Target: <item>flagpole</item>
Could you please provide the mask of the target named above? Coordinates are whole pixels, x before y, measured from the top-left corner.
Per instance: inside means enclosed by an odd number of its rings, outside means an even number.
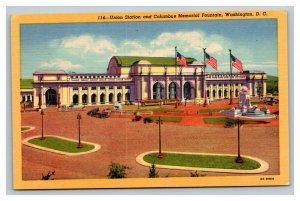
[[[175,46],[175,83],[177,83],[177,46]],[[177,84],[175,84],[176,90],[176,95],[175,93],[176,97],[175,96],[176,99],[175,108],[178,108],[178,95]]]
[[[230,57],[230,100],[229,105],[232,105],[233,104],[232,97],[232,55],[231,57],[232,53],[231,55],[231,49],[229,49]]]
[[[204,71],[204,77],[203,81],[204,85],[203,90],[204,88],[204,102],[203,106],[206,107],[208,103],[207,102],[207,97],[206,82],[206,50],[205,52],[206,48],[203,48],[204,54],[204,68],[203,73]]]

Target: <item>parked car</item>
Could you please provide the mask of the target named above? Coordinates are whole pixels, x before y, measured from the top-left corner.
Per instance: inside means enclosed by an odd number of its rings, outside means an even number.
[[[144,121],[145,125],[147,123],[152,123],[153,121],[150,117],[146,117],[145,119],[144,117]]]
[[[234,128],[235,127],[235,123],[233,122],[226,122],[224,126],[224,128]]]

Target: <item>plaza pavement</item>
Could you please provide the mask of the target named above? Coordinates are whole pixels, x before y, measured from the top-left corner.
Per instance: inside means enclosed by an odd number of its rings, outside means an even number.
[[[96,143],[102,145],[99,151],[78,156],[67,156],[36,149],[22,144],[22,171],[24,180],[41,179],[42,173],[55,170],[55,179],[96,178],[106,178],[109,170],[109,166],[111,162],[116,162],[132,167],[128,172],[127,177],[148,177],[149,172],[149,168],[138,164],[135,159],[140,153],[158,149],[158,125],[154,123],[145,125],[142,121],[138,122],[132,122],[130,118],[117,118],[99,119],[86,115],[88,107],[83,111],[58,112],[56,108],[50,107],[45,110],[44,123],[44,133],[50,135],[57,135],[74,139],[78,139],[78,123],[76,117],[79,112],[82,114],[81,127],[81,140]],[[164,123],[162,126],[162,150],[185,152],[215,153],[234,154],[237,152],[237,128],[228,128],[208,126],[191,125]],[[243,126],[241,129],[241,154],[243,154],[259,158],[269,163],[270,169],[262,174],[279,174],[279,136],[278,119],[276,123],[261,127],[250,126]],[[35,129],[22,134],[22,139],[32,136],[41,134],[41,118],[39,112],[24,112],[22,115],[22,125],[29,125],[35,127]],[[191,171],[183,170],[158,169],[159,177],[189,177]],[[208,172],[201,172],[207,176],[218,175],[237,175],[239,174]],[[186,107],[195,108],[192,104]],[[276,111],[276,105],[271,109]],[[204,107],[200,106],[197,110]],[[196,119],[200,118],[194,115]]]

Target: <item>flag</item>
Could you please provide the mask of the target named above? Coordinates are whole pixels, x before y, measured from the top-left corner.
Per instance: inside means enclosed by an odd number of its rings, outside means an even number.
[[[210,65],[210,66],[216,70],[217,70],[217,60],[213,57],[206,53],[205,52],[206,63]]]
[[[186,58],[178,52],[177,53],[177,60],[182,66],[187,67],[188,67],[187,63],[186,62]]]
[[[231,56],[230,54],[231,58],[232,66],[233,66],[241,72],[239,73],[243,73],[243,69],[242,62],[231,54]]]

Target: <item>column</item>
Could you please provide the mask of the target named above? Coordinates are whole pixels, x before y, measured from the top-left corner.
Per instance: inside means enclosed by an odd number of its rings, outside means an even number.
[[[124,104],[126,100],[125,86],[122,86],[122,104]]]
[[[266,96],[267,92],[267,85],[266,81],[264,81],[263,86],[263,96]]]
[[[109,86],[105,86],[105,104],[108,104],[109,102]]]
[[[213,100],[213,86],[214,85],[210,84],[210,100]]]
[[[236,96],[236,83],[233,83],[233,98],[237,97]]]
[[[225,92],[224,94],[225,88],[224,84],[222,84],[222,94],[221,95],[223,100],[225,98],[225,94],[224,96]]]
[[[217,99],[221,98],[219,96],[219,84],[216,84],[216,99]]]
[[[248,88],[250,97],[251,96],[253,95],[252,83],[251,82],[249,83],[248,84],[249,87]]]
[[[165,83],[165,99],[169,99],[169,80],[170,79],[166,78]]]
[[[42,99],[42,103],[41,107],[44,108],[46,107],[46,100],[45,89],[46,88],[42,87],[42,95],[41,93]]]
[[[91,87],[88,87],[87,92],[87,105],[91,105]]]
[[[183,102],[184,100],[184,86],[183,88],[184,84],[183,85],[184,80],[182,76],[181,78],[180,81],[181,79],[180,86],[181,89],[180,90],[181,92],[180,97]]]
[[[257,96],[257,86],[256,82],[254,82],[253,87],[253,96]]]
[[[114,98],[113,103],[117,102],[117,86],[114,86],[113,88],[114,94]]]
[[[96,104],[100,104],[100,87],[98,87],[100,86],[96,87]]]
[[[73,87],[69,87],[69,100],[68,105],[72,105],[71,104],[73,105]]]
[[[78,87],[78,105],[82,105],[82,87]]]

